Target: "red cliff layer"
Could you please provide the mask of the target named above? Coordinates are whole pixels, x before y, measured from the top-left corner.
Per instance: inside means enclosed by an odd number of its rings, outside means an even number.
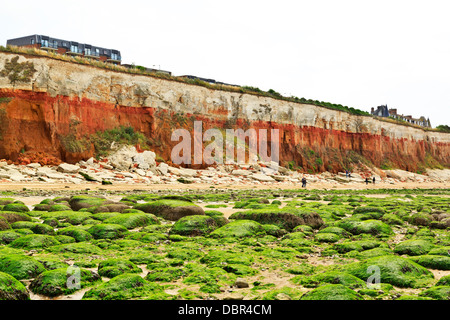
[[[131,126],[135,131],[143,133],[149,140],[151,149],[164,160],[170,161],[171,150],[178,142],[171,142],[172,132],[176,129],[185,128],[192,132],[194,120],[202,121],[203,131],[211,128],[270,129],[279,129],[280,145],[280,164],[300,169],[305,172],[340,171],[360,162],[374,165],[378,167],[389,166],[411,171],[416,171],[433,164],[450,166],[450,144],[429,141],[405,139],[397,139],[366,133],[355,133],[308,126],[298,126],[291,124],[282,124],[265,121],[250,121],[246,119],[236,119],[232,122],[225,120],[223,113],[214,118],[199,115],[183,114],[174,114],[166,110],[149,107],[129,107],[109,103],[62,96],[51,97],[48,94],[23,90],[0,89],[0,158],[17,161],[23,153],[41,152],[67,162],[75,162],[95,156],[95,149],[90,137],[97,132],[121,126]],[[71,148],[70,143],[81,140],[85,142],[82,149]]]

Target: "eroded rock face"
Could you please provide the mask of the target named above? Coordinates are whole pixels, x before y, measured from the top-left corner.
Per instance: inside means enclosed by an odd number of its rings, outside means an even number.
[[[167,162],[171,159],[171,151],[178,141],[171,141],[172,132],[178,128],[193,132],[194,121],[201,121],[203,131],[214,128],[279,130],[280,166],[290,163],[295,167],[300,167],[306,172],[339,171],[343,172],[348,165],[364,158],[379,167],[385,162],[404,170],[415,171],[431,158],[444,165],[450,165],[450,134],[427,131],[411,127],[380,121],[372,117],[360,116],[316,106],[283,101],[261,96],[216,90],[174,81],[116,72],[42,57],[37,58],[20,55],[19,62],[31,61],[37,71],[29,83],[11,85],[7,77],[0,77],[0,135],[2,139],[0,146],[0,159],[22,160],[22,152],[38,151],[48,155],[48,161],[57,158],[71,164],[91,158],[95,153],[94,143],[90,138],[94,133],[122,126],[130,126],[150,139],[152,151]],[[144,170],[153,167],[152,154],[139,153],[135,158],[119,161],[116,165],[124,169],[137,163]],[[0,70],[6,61],[16,54],[0,53]],[[268,144],[275,142],[269,132]],[[207,164],[201,163],[196,168],[204,168]]]

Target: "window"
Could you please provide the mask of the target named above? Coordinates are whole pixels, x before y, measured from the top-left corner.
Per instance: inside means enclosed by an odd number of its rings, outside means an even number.
[[[85,55],[91,55],[91,49],[89,48],[85,48]]]
[[[43,38],[41,45],[43,47],[48,47],[48,40],[44,40]]]
[[[35,41],[35,39],[33,37],[31,40],[31,44],[34,45]]]
[[[78,53],[78,46],[76,45],[71,45],[71,47],[70,51],[76,53]]]
[[[58,41],[54,40],[54,48],[57,48],[58,46]]]

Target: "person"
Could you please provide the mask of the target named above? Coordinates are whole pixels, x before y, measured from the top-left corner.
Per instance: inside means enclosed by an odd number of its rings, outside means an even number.
[[[369,180],[366,176],[365,180],[366,186],[369,182]]]
[[[349,171],[347,170],[345,171],[346,175],[346,178],[350,177],[349,176]]]
[[[373,180],[373,184],[375,184],[375,177],[373,177],[372,182]]]
[[[302,188],[305,187],[306,187],[306,182],[307,184],[306,179],[304,176],[301,181],[302,181]]]

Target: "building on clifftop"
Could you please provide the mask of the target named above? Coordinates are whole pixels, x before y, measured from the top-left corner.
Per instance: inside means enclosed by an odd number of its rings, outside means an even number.
[[[382,105],[377,107],[377,109],[371,108],[371,114],[376,116],[383,117],[390,117],[394,119],[403,121],[424,127],[431,128],[431,124],[429,118],[427,120],[423,115],[419,118],[414,118],[410,115],[405,116],[397,113],[397,109],[389,109],[386,105]]]
[[[17,38],[7,40],[7,45],[22,47],[26,47],[35,48],[48,51],[52,51],[59,54],[64,54],[74,56],[80,56],[114,64],[121,64],[121,56],[120,51],[114,49],[110,49],[77,42],[54,38],[47,36],[34,34],[36,35],[33,35]]]

